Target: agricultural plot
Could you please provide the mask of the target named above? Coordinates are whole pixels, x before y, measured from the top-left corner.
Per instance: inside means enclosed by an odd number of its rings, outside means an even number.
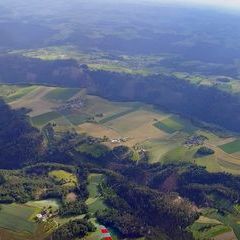
[[[77,132],[82,133],[86,133],[94,137],[98,137],[102,138],[105,136],[111,139],[115,138],[119,138],[121,137],[120,133],[119,133],[113,129],[107,127],[99,124],[93,123],[85,123],[83,124],[82,124],[77,127],[76,128]]]
[[[85,114],[80,113],[77,113],[73,114],[65,115],[65,118],[69,121],[74,125],[77,126],[84,123],[90,118],[91,118],[90,116]]]
[[[139,110],[132,112],[120,117],[105,123],[104,126],[110,129],[122,137],[124,137],[128,139],[124,144],[130,147],[143,142],[150,139],[164,139],[169,135],[162,131],[156,131],[156,130],[153,126],[153,124],[156,118],[159,119],[163,118],[166,116],[163,114],[157,113],[142,109],[143,110],[139,109]]]
[[[138,108],[137,106],[136,108],[134,108],[121,112],[115,114],[111,116],[105,118],[99,121],[100,124],[103,124],[114,120],[123,116],[131,113],[136,111]]]
[[[62,185],[67,187],[69,186],[71,187],[76,185],[77,183],[77,179],[76,175],[73,174],[65,171],[63,170],[56,170],[49,172],[49,176],[53,178],[53,179],[59,183],[62,183]]]
[[[167,153],[181,145],[181,140],[179,141],[171,141],[170,139],[162,140],[158,140],[150,139],[140,144],[143,148],[149,152],[149,162],[152,163],[162,161],[162,159]]]
[[[189,121],[176,116],[156,111],[155,109],[148,105],[137,103],[132,103],[112,102],[96,96],[88,95],[84,90],[76,89],[69,89],[40,86],[27,86],[0,85],[0,96],[14,100],[10,104],[15,108],[25,107],[32,110],[29,114],[34,125],[40,127],[52,121],[56,122],[56,131],[65,131],[74,128],[80,133],[86,133],[93,136],[102,138],[106,136],[110,140],[105,143],[110,147],[114,147],[118,145],[125,145],[131,147],[138,145],[145,149],[149,152],[150,162],[159,162],[190,161],[202,166],[206,166],[208,170],[213,172],[220,171],[225,171],[237,174],[240,169],[239,159],[240,155],[240,141],[233,138],[224,138],[220,137],[215,133],[201,129],[196,127]],[[185,137],[194,134],[203,135],[208,138],[207,143],[211,145],[210,148],[214,149],[215,155],[198,158],[194,156],[196,149],[185,149],[183,146]],[[83,104],[79,109],[60,113],[55,110],[65,103],[63,102],[76,95],[83,99]],[[117,144],[110,141],[113,139],[128,139]]]
[[[164,119],[155,123],[154,124],[155,127],[167,133],[172,134],[179,131],[183,131],[191,134],[198,130],[197,127],[193,126],[193,125],[189,120],[183,119],[177,116],[171,116],[171,117]]]
[[[51,87],[39,86],[36,89],[27,94],[16,101],[11,102],[10,105],[14,108],[19,108],[24,107],[31,110],[32,111],[28,114],[32,117],[45,113],[53,111],[59,104],[44,100],[44,96],[54,89],[54,88]]]
[[[5,205],[1,205],[0,216],[0,228],[9,229],[10,231],[17,232],[24,232],[31,233],[31,234],[35,232],[37,228],[37,224],[31,220],[37,208],[24,205],[16,204],[3,204]]]
[[[32,91],[36,89],[38,87],[36,86],[23,86],[9,85],[0,85],[0,96],[4,98],[7,102],[12,102],[17,100],[23,97],[28,94]]]
[[[235,153],[240,152],[240,139],[238,139],[232,142],[222,145],[219,147],[225,152],[231,154]]]
[[[189,149],[183,146],[179,146],[171,150],[161,157],[160,161],[164,163],[188,162],[194,163],[200,166],[205,166],[208,171],[213,172],[228,172],[234,174],[239,174],[240,166],[238,158],[234,158],[230,155],[226,154],[222,151],[216,147],[211,149],[214,149],[215,153],[211,155],[199,157],[195,155],[199,147],[196,147]]]
[[[51,101],[59,101],[61,102],[69,100],[71,98],[78,93],[79,93],[80,89],[76,88],[55,88],[47,94],[46,94],[44,98]]]
[[[86,102],[82,112],[89,116],[93,116],[97,122],[103,121],[104,122],[111,120],[111,118],[116,118],[119,114],[121,115],[126,112],[136,108],[138,105],[134,103],[126,103],[112,102],[102,98],[95,96],[90,95],[86,95],[85,98]]]
[[[182,130],[184,126],[175,120],[171,117],[166,119],[165,119],[161,121],[159,121],[155,123],[154,124],[155,127],[166,132],[170,134],[174,133],[174,132]]]
[[[62,115],[57,112],[54,111],[45,113],[42,114],[31,118],[32,124],[36,126],[42,126],[48,123],[49,122],[54,120],[60,117],[62,117],[60,116]]]

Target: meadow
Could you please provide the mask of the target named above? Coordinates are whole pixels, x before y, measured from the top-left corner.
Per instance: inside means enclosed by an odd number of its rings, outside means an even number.
[[[98,187],[103,181],[104,180],[104,176],[101,174],[89,174],[88,179],[88,183],[89,181],[88,187],[89,197],[86,202],[91,213],[95,213],[96,211],[101,210],[106,208],[106,206],[104,203],[102,198],[101,197]]]

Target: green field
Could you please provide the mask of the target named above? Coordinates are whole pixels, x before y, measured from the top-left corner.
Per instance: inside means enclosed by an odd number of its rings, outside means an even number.
[[[86,202],[91,213],[95,213],[97,210],[101,210],[106,208],[106,206],[103,201],[103,200],[100,195],[98,187],[100,183],[104,180],[104,176],[101,174],[90,174],[88,177],[88,183],[89,181],[88,187],[89,197]]]
[[[138,110],[140,108],[137,106],[135,107],[130,109],[122,112],[117,113],[111,116],[105,118],[99,121],[100,124],[103,124],[116,119],[128,114],[129,114]]]
[[[177,147],[182,143],[180,142],[173,142],[166,140],[159,141],[157,140],[146,140],[142,145],[148,152],[149,150],[149,162],[152,163],[158,162],[162,160],[163,156],[164,156],[169,152]]]
[[[2,206],[1,204],[0,217],[0,228],[8,229],[15,232],[24,232],[33,233],[35,232],[37,228],[37,224],[35,222],[31,221],[31,219],[34,214],[36,210],[36,208],[18,204],[12,204],[6,205],[8,204],[3,204]]]
[[[18,89],[14,94],[9,95],[6,99],[7,102],[10,102],[15,101],[23,97],[29,93],[37,88],[37,86],[28,86],[30,87],[26,87]]]
[[[12,102],[17,100],[23,97],[29,93],[37,88],[37,86],[25,86],[7,85],[0,85],[0,96],[4,98],[7,102]]]
[[[240,139],[238,139],[234,141],[220,146],[221,149],[227,153],[231,154],[235,153],[240,152]]]
[[[48,112],[31,118],[31,120],[33,124],[33,125],[40,126],[44,125],[53,120],[61,117],[61,114],[57,113],[59,112],[51,111],[53,112]]]
[[[154,124],[155,127],[166,132],[170,134],[174,133],[174,132],[182,130],[185,127],[175,119],[172,117],[165,119],[161,121],[159,121],[155,123]]]
[[[67,119],[68,120],[74,125],[76,126],[81,124],[85,122],[89,119],[90,116],[86,114],[78,113],[79,114],[75,114],[65,115],[65,116]]]
[[[53,178],[54,180],[58,182],[62,182],[64,186],[75,186],[77,183],[77,178],[74,174],[67,172],[63,170],[56,170],[49,172],[49,176]]]
[[[45,99],[52,101],[66,101],[73,97],[75,95],[80,91],[80,89],[74,88],[57,88],[48,93],[45,97]]]

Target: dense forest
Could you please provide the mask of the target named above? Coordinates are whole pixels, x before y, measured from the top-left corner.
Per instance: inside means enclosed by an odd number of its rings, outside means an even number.
[[[1,148],[0,153],[0,168],[16,168],[20,166],[24,163],[27,163],[31,161],[36,161],[41,154],[44,148],[43,138],[38,129],[32,127],[30,123],[26,114],[26,110],[22,109],[18,110],[12,110],[4,101],[0,99],[0,110],[1,114],[0,123],[0,144]]]
[[[181,114],[192,119],[202,121],[222,127],[229,130],[240,132],[240,127],[239,123],[240,119],[240,97],[220,90],[214,87],[204,86],[198,86],[174,77],[159,74],[146,76],[105,71],[100,70],[92,71],[85,65],[79,65],[75,60],[66,60],[44,61],[37,59],[26,58],[14,55],[10,56],[2,55],[0,58],[0,81],[4,83],[15,83],[42,84],[73,87],[86,87],[89,93],[101,96],[112,100],[125,101],[140,101],[146,103],[152,104],[159,108],[167,109],[169,111]],[[224,114],[221,112],[224,108]]]

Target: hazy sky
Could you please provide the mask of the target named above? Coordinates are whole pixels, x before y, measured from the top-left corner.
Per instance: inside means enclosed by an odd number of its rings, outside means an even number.
[[[161,0],[159,1],[166,2],[173,2],[188,3],[201,4],[215,6],[219,7],[236,8],[240,8],[240,0]]]

